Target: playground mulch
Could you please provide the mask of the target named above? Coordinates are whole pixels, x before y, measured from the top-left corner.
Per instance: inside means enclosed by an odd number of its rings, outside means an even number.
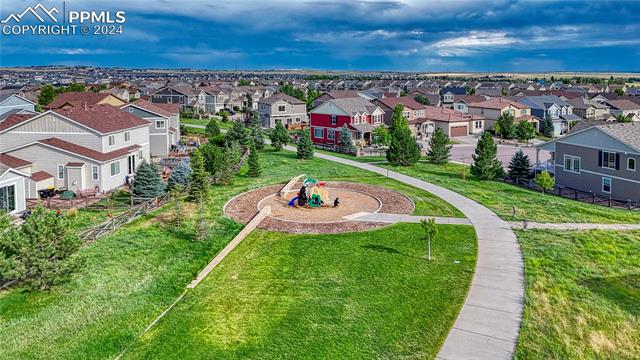
[[[294,208],[287,205],[288,201],[295,195],[297,191],[289,194],[281,199],[278,194],[283,185],[276,185],[258,189],[244,193],[231,200],[224,209],[225,214],[237,221],[246,224],[258,212],[258,208],[268,205],[272,206],[272,215],[264,219],[258,227],[259,229],[293,233],[331,233],[354,232],[380,228],[390,224],[385,223],[352,221],[344,220],[343,216],[361,212],[380,212],[402,214],[411,214],[415,206],[411,200],[400,192],[379,186],[348,182],[326,182],[326,187],[329,191],[331,202],[336,195],[340,197],[341,204],[338,209],[334,209],[331,204],[321,208]],[[298,184],[294,189],[298,189],[302,184]]]

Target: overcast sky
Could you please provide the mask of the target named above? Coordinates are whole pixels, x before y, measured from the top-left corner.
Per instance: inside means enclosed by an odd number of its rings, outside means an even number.
[[[122,35],[102,36],[0,36],[0,66],[9,66],[53,64],[166,68],[257,69],[290,68],[344,70],[464,71],[640,71],[640,1],[343,1],[192,1],[186,0],[116,1],[66,1],[66,9],[126,11],[126,19]],[[1,19],[38,2],[2,0],[0,6]],[[47,6],[62,8],[62,1],[42,2]]]

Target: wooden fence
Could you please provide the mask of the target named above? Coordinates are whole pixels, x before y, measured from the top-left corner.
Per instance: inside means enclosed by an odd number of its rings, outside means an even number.
[[[142,216],[162,206],[168,202],[169,198],[169,194],[168,193],[159,197],[150,199],[132,198],[134,203],[138,202],[139,203],[128,210],[98,225],[79,234],[80,238],[85,241],[92,241],[110,233],[122,226],[129,223]]]
[[[640,210],[640,202],[627,200],[614,199],[610,197],[604,197],[597,194],[563,186],[556,186],[551,190],[544,191],[546,194],[550,194],[570,199],[603,206],[631,210]],[[517,179],[503,178],[504,182],[534,190],[541,191],[541,190],[535,183],[533,179]]]

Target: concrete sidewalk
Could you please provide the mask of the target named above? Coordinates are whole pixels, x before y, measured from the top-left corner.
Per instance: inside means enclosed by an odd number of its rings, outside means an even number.
[[[640,230],[640,224],[611,224],[589,223],[544,223],[528,222],[526,226],[528,230],[533,229],[565,230],[600,230],[619,231]],[[517,222],[513,221],[509,223],[512,228],[521,230],[524,229],[524,222]]]
[[[466,218],[445,217],[423,216],[408,215],[404,214],[382,213],[374,213],[361,212],[342,217],[345,219],[355,221],[362,221],[369,222],[367,221],[386,223],[401,223],[399,222],[417,223],[424,219],[434,219],[437,224],[469,225],[472,223]]]
[[[524,284],[523,261],[518,242],[509,224],[485,207],[476,202],[450,190],[394,171],[368,164],[324,154],[316,153],[316,157],[355,167],[377,173],[429,192],[448,202],[460,210],[475,228],[478,241],[478,254],[476,268],[467,297],[457,318],[437,357],[444,360],[465,359],[511,359],[514,353],[520,327],[524,298]],[[287,150],[295,151],[295,147],[287,146]]]

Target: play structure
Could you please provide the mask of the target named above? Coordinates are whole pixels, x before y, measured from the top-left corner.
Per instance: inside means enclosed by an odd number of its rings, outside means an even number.
[[[257,212],[268,206],[272,212],[258,225],[260,229],[301,234],[337,233],[373,229],[389,225],[388,223],[369,221],[355,221],[351,220],[355,215],[381,212],[397,214],[411,214],[414,209],[414,202],[400,192],[377,185],[339,181],[330,181],[322,182],[304,175],[293,177],[286,185],[274,185],[252,190],[232,198],[224,207],[224,213],[231,218],[245,224],[251,220]]]
[[[295,207],[295,206],[304,207],[318,208],[325,204],[329,204],[330,201],[329,196],[329,191],[325,188],[326,184],[318,181],[312,178],[305,178],[299,192],[288,202],[288,206]],[[334,200],[334,204],[340,203]]]

